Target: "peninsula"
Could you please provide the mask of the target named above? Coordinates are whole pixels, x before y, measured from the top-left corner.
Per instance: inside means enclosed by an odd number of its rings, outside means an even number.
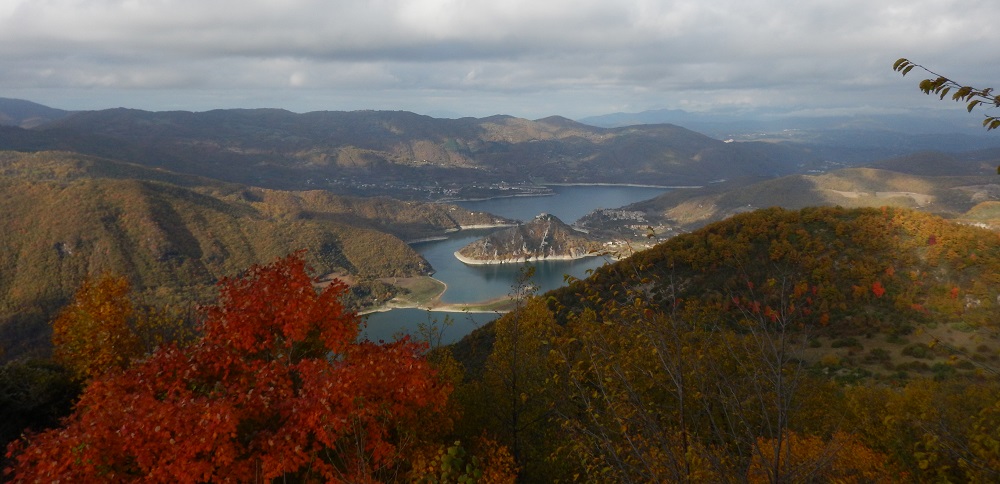
[[[535,217],[532,221],[493,233],[470,244],[455,252],[455,257],[465,264],[476,265],[511,263],[542,260],[571,260],[596,255],[603,247],[601,242],[569,226],[553,215],[543,213]]]

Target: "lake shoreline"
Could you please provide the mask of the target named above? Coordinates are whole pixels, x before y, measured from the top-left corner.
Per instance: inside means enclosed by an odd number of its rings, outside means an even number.
[[[488,260],[471,258],[461,255],[459,251],[454,252],[454,257],[466,265],[492,265],[515,264],[521,264],[534,262],[555,261],[570,261],[599,256],[601,254],[593,254],[589,253],[578,256],[555,256],[539,257],[535,256],[524,258],[496,260]]]
[[[614,187],[647,188],[663,189],[667,190],[674,189],[695,189],[702,188],[705,186],[699,185],[681,185],[677,186],[671,185],[640,184],[630,183],[605,183],[601,182],[589,183],[569,183],[545,182],[537,185],[543,187],[557,186],[560,187]],[[477,198],[445,198],[434,200],[433,203],[452,204],[460,202],[475,202],[526,197],[546,197],[558,195],[550,191],[549,193],[526,193],[510,195],[500,195]]]
[[[551,191],[546,193],[527,193],[508,195],[500,195],[477,198],[447,198],[434,200],[435,203],[452,204],[459,202],[475,202],[524,197],[544,197],[557,195]]]
[[[433,277],[388,278],[383,281],[403,288],[395,299],[378,301],[379,307],[364,309],[381,327],[410,328],[426,318],[422,314],[429,311],[439,319],[448,314],[457,319],[463,319],[461,312],[477,319],[496,316],[514,309],[516,302],[510,299],[511,287],[525,262],[523,258],[501,264],[466,264],[455,257],[454,253],[489,231],[502,228],[495,223],[478,230],[471,225],[459,227],[457,223],[446,233],[437,233],[434,241],[413,244],[413,248],[431,264],[435,271]],[[657,186],[645,187],[596,183],[550,187],[555,196],[521,193],[516,196],[500,197],[493,201],[471,202],[464,209],[475,212],[487,212],[512,220],[529,220],[539,213],[550,213],[565,220],[575,220],[600,207],[619,207],[656,197],[670,189]],[[565,285],[567,275],[582,279],[612,259],[607,252],[590,257],[549,257],[527,262],[536,268],[533,281],[537,284],[539,294]]]
[[[376,313],[380,313],[389,312],[396,309],[417,309],[438,312],[470,313],[483,314],[487,313],[500,314],[510,312],[509,306],[513,306],[514,301],[507,297],[501,297],[478,302],[466,303],[446,303],[438,301],[425,305],[413,302],[397,302],[391,301],[384,305],[374,308],[364,310],[357,312],[358,316],[364,316]]]
[[[450,303],[440,300],[449,287],[444,282],[429,276],[408,279],[407,283],[401,284],[400,287],[413,287],[416,280],[433,281],[439,289],[433,292],[426,290],[419,292],[412,300],[406,296],[398,296],[377,307],[366,309],[358,312],[359,317],[374,313],[387,312],[396,309],[419,309],[431,311],[466,313],[507,313],[514,302],[507,296],[502,296],[474,302]]]
[[[666,189],[694,189],[703,188],[703,186],[694,186],[692,185],[676,186],[645,184],[615,183],[545,183],[541,186],[563,186],[567,187],[580,186],[621,187],[647,188]]]
[[[462,225],[457,228],[447,229],[445,230],[445,234],[453,234],[467,230],[480,230],[498,228],[507,228],[516,226],[519,224],[477,224],[475,225]],[[414,244],[446,240],[448,239],[448,235],[440,235],[404,241],[407,245]]]

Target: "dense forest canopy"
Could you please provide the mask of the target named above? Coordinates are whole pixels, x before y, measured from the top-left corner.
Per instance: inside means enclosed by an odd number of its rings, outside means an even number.
[[[619,481],[808,482],[817,481],[877,482],[995,480],[999,455],[982,444],[994,441],[998,420],[998,330],[1000,238],[996,232],[960,225],[911,210],[812,208],[793,211],[774,208],[742,214],[666,242],[594,272],[593,276],[539,297],[455,346],[467,366],[479,409],[479,424],[495,429],[523,464],[522,475],[541,482],[572,474]]]

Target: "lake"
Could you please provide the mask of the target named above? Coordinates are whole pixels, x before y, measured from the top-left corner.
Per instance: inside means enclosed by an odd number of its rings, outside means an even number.
[[[570,224],[594,210],[602,208],[615,208],[655,197],[665,192],[666,188],[625,186],[588,185],[584,186],[552,186],[555,195],[535,197],[517,197],[461,202],[455,203],[469,210],[484,211],[510,218],[527,221],[541,213],[549,213]],[[460,262],[453,255],[455,251],[496,229],[458,231],[444,240],[414,243],[413,246],[435,269],[434,278],[444,282],[448,288],[441,298],[443,302],[457,304],[479,302],[508,295],[523,264],[467,265]],[[367,330],[369,340],[390,339],[395,334],[416,328],[417,324],[434,320],[443,321],[445,316],[450,316],[456,323],[445,332],[444,343],[454,342],[477,327],[499,316],[494,313],[472,314],[436,311],[429,313],[422,309],[396,309],[369,315]],[[608,262],[602,256],[566,261],[543,261],[530,263],[535,267],[534,283],[539,286],[539,293],[563,286],[566,275],[584,279],[590,271]]]

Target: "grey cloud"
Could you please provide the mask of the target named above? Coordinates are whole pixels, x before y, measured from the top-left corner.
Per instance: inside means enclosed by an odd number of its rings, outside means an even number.
[[[1000,4],[992,0],[854,0],[791,2],[775,0],[546,0],[475,1],[471,0],[280,0],[163,0],[155,2],[132,0],[9,0],[0,5],[0,81],[1,97],[42,89],[70,91],[85,88],[110,99],[138,88],[162,94],[144,98],[163,100],[186,92],[208,109],[242,101],[218,93],[248,91],[247,100],[264,99],[313,106],[319,98],[330,104],[318,108],[381,107],[388,101],[414,106],[414,99],[453,104],[439,109],[459,110],[474,107],[474,114],[501,112],[526,116],[599,114],[606,108],[697,107],[787,104],[797,109],[838,109],[850,104],[893,107],[919,96],[910,79],[901,79],[888,68],[896,57],[907,56],[969,82],[992,82],[1000,77],[1000,60],[991,45],[993,24],[1000,12]]]

